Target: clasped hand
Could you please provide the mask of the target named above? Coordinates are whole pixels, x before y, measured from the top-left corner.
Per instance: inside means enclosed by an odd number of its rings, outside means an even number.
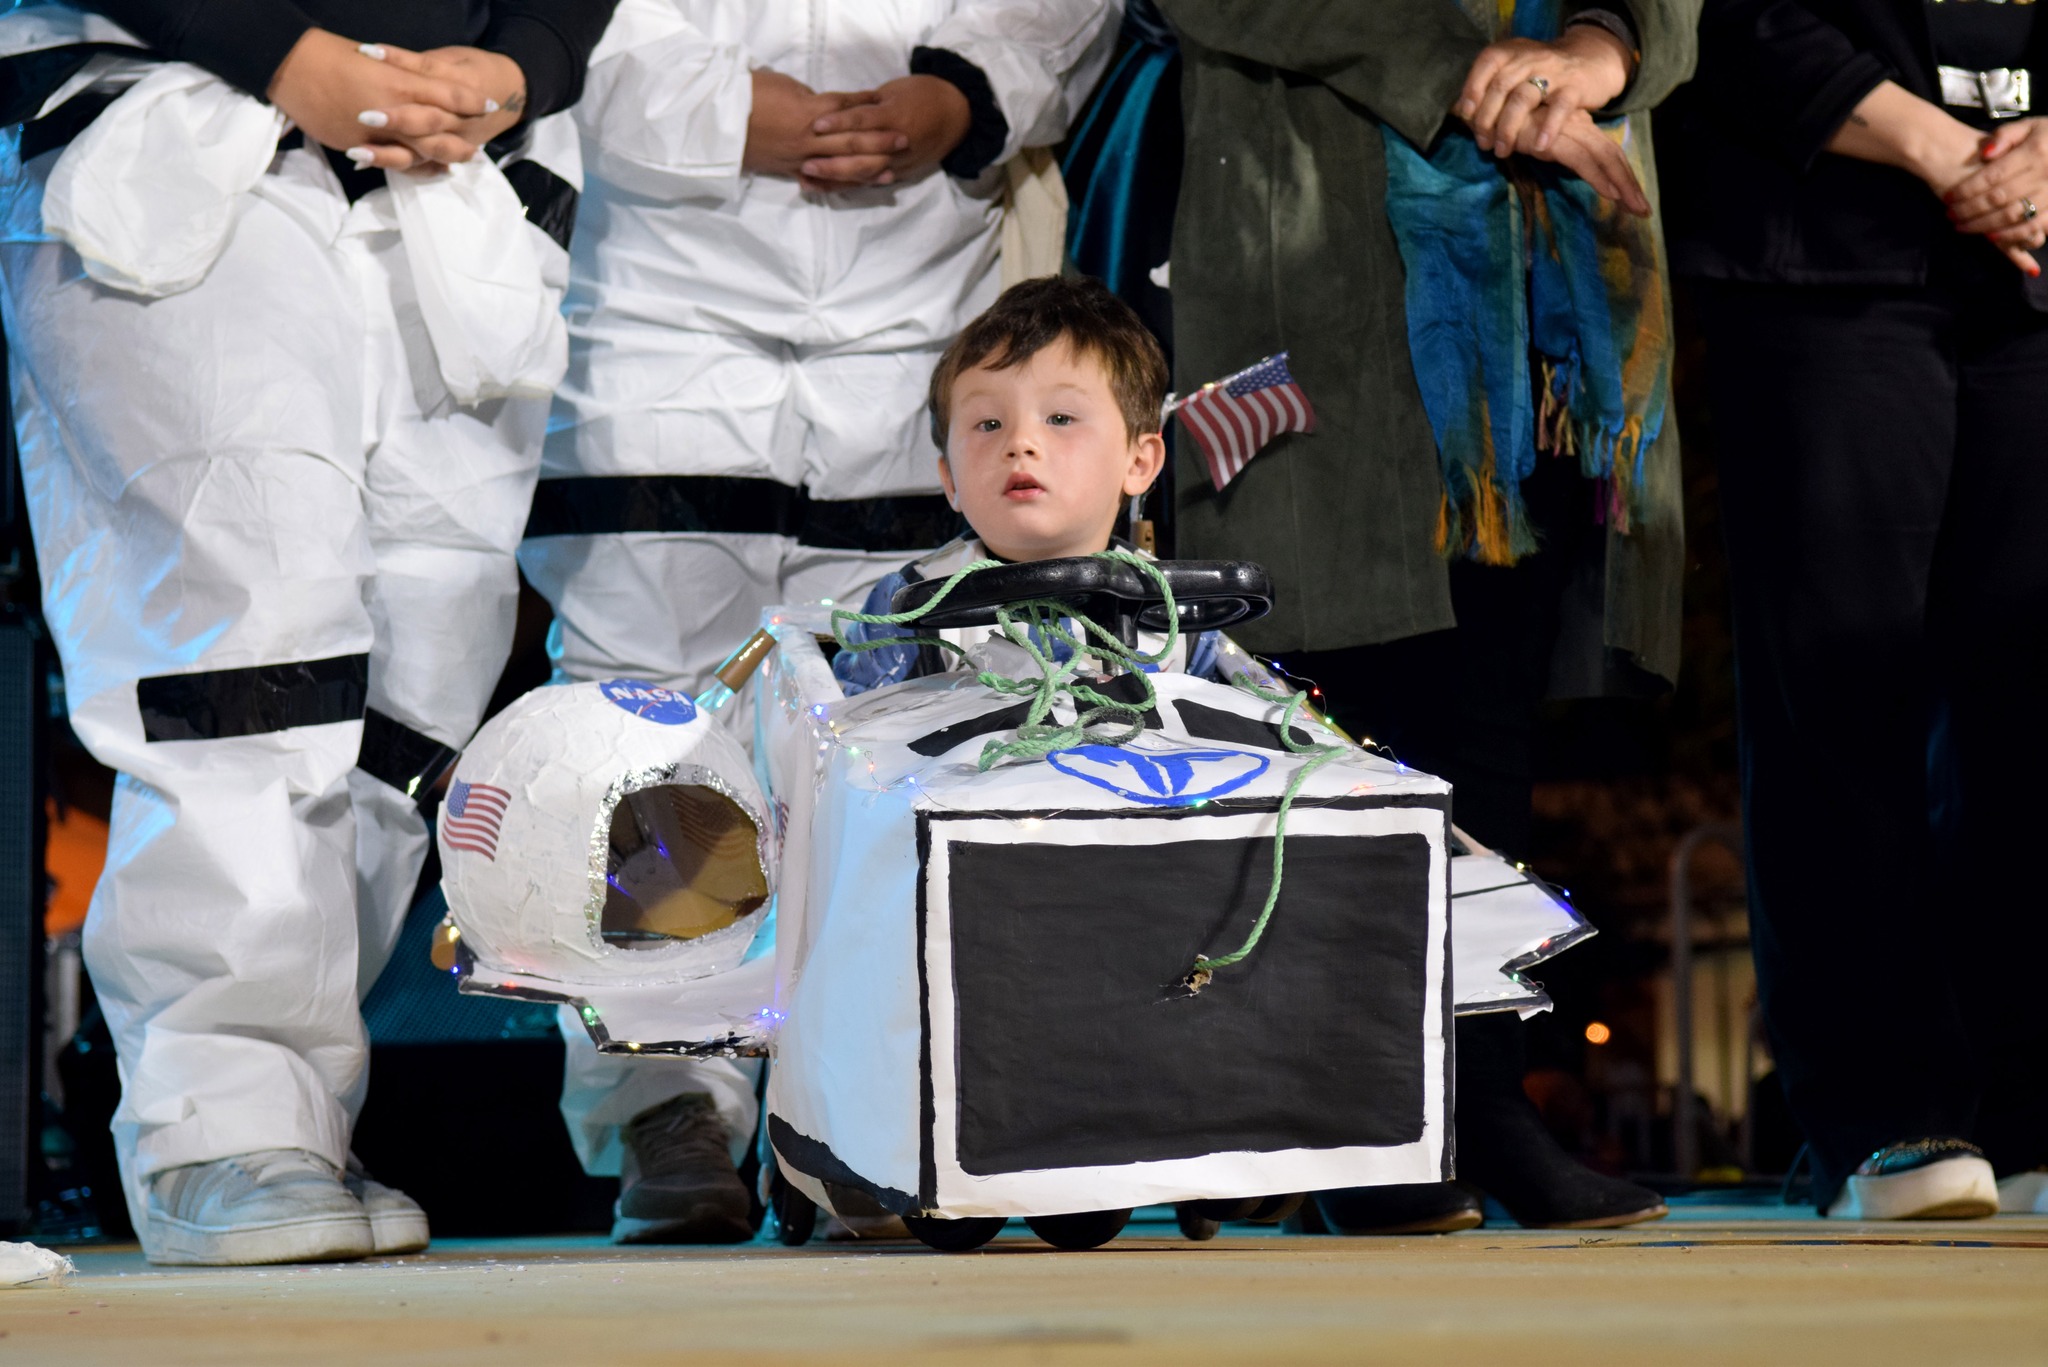
[[[489,141],[512,128],[526,112],[525,77],[516,63],[503,55],[467,47],[450,47],[419,53],[388,45],[358,42],[315,28],[301,37],[273,77],[268,98],[308,137],[326,147],[346,152],[358,166],[427,171],[471,159]]]
[[[929,172],[957,147],[968,131],[972,116],[965,97],[949,82],[929,75],[908,75],[867,91],[818,93],[791,77],[767,69],[753,72],[753,101],[742,168],[750,173],[793,178],[812,191],[831,192],[908,180]]]
[[[1649,215],[1650,204],[1619,145],[1596,125],[1591,113],[1610,104],[1627,87],[1631,56],[1620,40],[1601,28],[1577,25],[1551,43],[1513,37],[1490,45],[1478,55],[1452,111],[1468,124],[1480,149],[1501,158],[1517,153],[1555,163],[1581,177],[1600,195],[1643,217]]]
[[[2043,119],[2029,118],[2003,123],[1980,143],[1975,168],[1941,192],[1952,221],[1960,232],[1983,235],[2025,274],[2036,277],[2041,270],[2032,253],[2048,242],[2048,130]]]

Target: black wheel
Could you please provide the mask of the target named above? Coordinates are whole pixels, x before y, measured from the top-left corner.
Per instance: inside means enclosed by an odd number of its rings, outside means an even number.
[[[1252,1223],[1275,1225],[1283,1223],[1300,1211],[1306,1201],[1305,1193],[1295,1193],[1286,1195],[1265,1197],[1259,1207],[1243,1218]]]
[[[1130,1209],[1123,1209],[1032,1217],[1027,1219],[1028,1227],[1041,1239],[1057,1248],[1072,1251],[1083,1251],[1096,1248],[1111,1241],[1124,1227],[1132,1213]]]
[[[770,1211],[773,1218],[775,1237],[783,1246],[797,1247],[808,1243],[814,1233],[819,1209],[805,1194],[794,1187],[778,1167],[770,1177]]]
[[[1222,1223],[1250,1219],[1266,1198],[1248,1198],[1199,1200],[1183,1203],[1192,1209],[1198,1216]]]
[[[1214,1239],[1220,1229],[1220,1221],[1201,1215],[1198,1211],[1199,1202],[1182,1202],[1175,1205],[1176,1222],[1182,1234],[1189,1240],[1199,1242]]]
[[[927,1246],[941,1252],[967,1252],[981,1247],[998,1235],[1006,1222],[1002,1217],[974,1217],[947,1219],[922,1216],[904,1216],[904,1222],[912,1235]]]

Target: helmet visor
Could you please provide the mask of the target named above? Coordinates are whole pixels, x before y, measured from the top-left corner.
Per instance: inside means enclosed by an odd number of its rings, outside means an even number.
[[[728,927],[767,901],[768,884],[760,860],[757,825],[743,808],[719,790],[697,784],[665,784],[627,793],[615,807],[610,828],[606,896],[600,931],[605,942],[619,948],[653,948],[669,941],[694,939]]]

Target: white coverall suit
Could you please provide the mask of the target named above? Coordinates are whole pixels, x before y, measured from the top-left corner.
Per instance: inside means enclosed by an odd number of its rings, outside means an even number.
[[[252,151],[255,183],[221,201],[232,229],[197,283],[152,297],[102,284],[45,225],[56,166],[161,76],[196,84],[130,124],[153,154],[94,179],[123,197],[94,226],[138,249],[177,237],[201,170],[220,171],[219,116],[266,119],[273,148],[283,117],[192,67],[113,57],[97,94],[144,77],[68,148],[20,161],[21,129],[0,137],[0,279],[16,425],[49,626],[62,660],[72,725],[94,756],[118,772],[108,855],[86,927],[84,954],[116,1043],[123,1091],[113,1130],[138,1230],[148,1177],[161,1170],[274,1148],[303,1148],[342,1166],[367,1080],[368,1045],[358,1005],[390,953],[424,859],[428,829],[413,797],[475,730],[510,647],[516,596],[515,553],[536,475],[549,389],[567,356],[556,309],[568,266],[563,248],[526,222],[506,177],[485,165],[448,178],[496,196],[470,226],[522,259],[532,329],[525,373],[509,397],[459,402],[443,377],[452,353],[429,335],[425,283],[391,188],[350,203],[325,157],[304,146]],[[530,178],[574,197],[569,183],[529,164]]]
[[[569,373],[558,393],[520,566],[557,613],[551,649],[560,679],[635,677],[695,692],[774,603],[857,598],[912,554],[952,538],[959,526],[940,496],[924,397],[942,349],[998,293],[1003,163],[1023,149],[1056,143],[1108,62],[1121,8],[1111,0],[624,0],[596,53],[575,118],[582,133],[586,188],[571,260]],[[912,182],[826,194],[805,192],[794,180],[741,173],[755,68],[774,69],[820,92],[868,89],[907,74],[916,47],[950,51],[981,70],[1009,132],[986,172],[971,182],[937,171]],[[754,1128],[753,1068],[724,1061],[620,1060],[598,1055],[572,1013],[563,1014],[569,1057],[562,1109],[589,1171],[617,1173],[619,1127],[640,1111],[686,1091],[710,1092],[740,1154]]]

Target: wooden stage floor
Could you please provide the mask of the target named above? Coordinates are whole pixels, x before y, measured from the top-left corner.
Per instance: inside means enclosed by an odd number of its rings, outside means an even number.
[[[1018,1227],[982,1253],[948,1256],[901,1244],[627,1250],[591,1238],[444,1242],[423,1256],[339,1266],[226,1270],[150,1268],[133,1248],[74,1250],[80,1275],[60,1289],[0,1291],[0,1364],[316,1367],[332,1364],[618,1365],[981,1364],[1421,1363],[1434,1367],[1601,1367],[1605,1364],[2048,1364],[2048,1216],[1887,1226],[1832,1223],[1781,1208],[1688,1205],[1661,1223],[1599,1234],[1489,1227],[1453,1236],[1365,1239],[1247,1234],[1194,1245],[1158,1221],[1137,1224],[1103,1251],[1055,1253]]]

